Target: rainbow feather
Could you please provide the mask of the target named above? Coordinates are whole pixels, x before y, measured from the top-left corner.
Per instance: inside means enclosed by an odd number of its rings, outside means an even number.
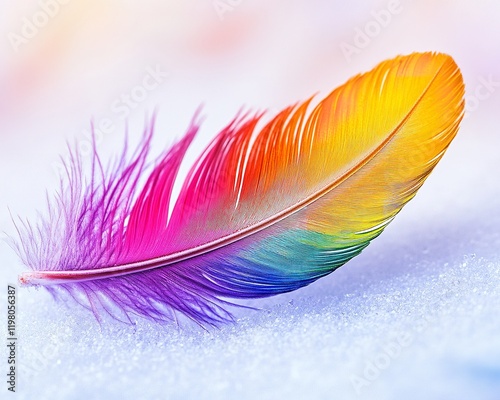
[[[128,156],[127,145],[114,167],[105,170],[94,149],[90,178],[84,181],[80,159],[75,155],[67,169],[66,182],[50,207],[48,217],[35,229],[28,222],[19,226],[20,238],[17,249],[24,262],[32,271],[21,274],[20,282],[25,285],[43,285],[57,297],[66,292],[97,315],[106,312],[121,319],[135,313],[157,321],[171,320],[177,311],[201,323],[214,324],[232,318],[225,305],[236,299],[265,297],[298,289],[330,273],[358,254],[376,237],[415,194],[444,153],[457,131],[464,111],[464,87],[460,71],[451,57],[444,54],[416,53],[383,62],[371,71],[353,78],[330,94],[309,111],[311,100],[283,110],[256,133],[262,115],[238,117],[220,132],[191,168],[170,215],[169,210],[173,186],[182,160],[198,129],[196,117],[186,135],[159,158],[142,189],[138,191],[138,181],[145,172],[153,133],[153,123],[146,130],[141,143],[132,156]]]

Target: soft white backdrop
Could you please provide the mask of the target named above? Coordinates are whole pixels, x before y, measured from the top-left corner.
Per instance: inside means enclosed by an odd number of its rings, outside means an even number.
[[[0,57],[0,228],[10,235],[14,232],[9,212],[32,218],[45,207],[45,190],[52,192],[58,183],[57,164],[68,140],[85,149],[90,121],[112,124],[98,145],[104,156],[116,154],[121,148],[126,122],[133,137],[139,138],[146,115],[158,106],[158,128],[154,144],[157,152],[184,132],[194,111],[203,103],[204,126],[185,162],[184,170],[214,134],[242,108],[274,111],[316,93],[326,94],[351,76],[395,55],[427,50],[448,52],[457,60],[466,81],[468,115],[447,154],[415,198],[377,240],[364,253],[333,274],[304,289],[270,299],[251,302],[262,311],[237,311],[237,324],[207,331],[194,327],[159,326],[137,318],[134,328],[108,320],[101,326],[81,308],[55,303],[45,291],[19,288],[19,348],[18,399],[304,399],[386,399],[412,398],[497,399],[500,392],[500,207],[499,156],[500,54],[498,42],[500,7],[495,1],[366,1],[353,4],[343,1],[226,1],[226,11],[220,15],[223,1],[160,1],[140,2],[109,0],[73,0],[57,7],[51,1],[2,3]],[[0,309],[6,309],[6,283],[15,283],[23,267],[12,250],[3,241],[0,245]],[[123,96],[137,94],[150,69],[161,71],[156,88],[146,91],[144,100],[125,105]],[[50,2],[53,16],[40,20],[33,37],[21,39],[26,19],[31,22]],[[357,44],[362,44],[348,57],[344,49]],[[368,30],[372,37],[359,39],[362,30]],[[7,361],[0,361],[0,371],[7,371]],[[376,22],[383,13],[387,22]]]

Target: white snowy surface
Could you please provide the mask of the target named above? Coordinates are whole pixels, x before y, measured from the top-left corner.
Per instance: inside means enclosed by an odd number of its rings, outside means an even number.
[[[24,399],[352,399],[497,399],[500,392],[500,254],[499,183],[492,172],[500,167],[496,153],[500,140],[479,141],[463,139],[469,133],[464,129],[441,164],[416,198],[363,254],[329,276],[302,290],[253,303],[261,311],[237,310],[238,319],[235,324],[205,331],[194,325],[160,326],[138,318],[134,327],[107,320],[100,326],[86,310],[55,303],[44,290],[19,289],[19,382],[17,398]],[[489,173],[490,179],[476,179]]]
[[[272,298],[245,303],[259,310],[236,309],[237,322],[207,331],[191,324],[160,326],[137,317],[133,326],[106,319],[99,324],[85,309],[55,302],[45,290],[18,288],[18,383],[15,396],[6,390],[6,383],[0,384],[0,398],[69,400],[112,399],[459,399],[500,400],[500,117],[500,91],[497,85],[465,120],[455,141],[420,191],[380,236],[359,256],[329,276],[301,290]],[[324,94],[355,73],[367,70],[385,58],[415,50],[443,50],[454,56],[463,72],[470,97],[483,79],[500,80],[496,22],[499,12],[494,2],[419,2],[419,6],[403,1],[403,12],[350,63],[341,57],[339,42],[352,40],[355,28],[371,20],[370,11],[383,9],[387,2],[373,1],[349,10],[335,1],[328,9],[321,1],[296,2],[286,18],[287,2],[262,8],[244,3],[223,21],[215,21],[218,57],[199,55],[190,58],[176,49],[167,54],[177,56],[171,66],[172,78],[131,114],[131,125],[140,131],[145,111],[159,104],[159,130],[168,134],[158,139],[158,148],[184,129],[197,106],[205,101],[206,122],[187,164],[221,125],[227,122],[240,107],[278,109],[320,90]],[[127,75],[126,59],[117,49],[111,57],[120,69],[101,54],[102,70],[93,65],[93,55],[72,54],[85,68],[74,70],[75,59],[57,58],[50,68],[64,60],[67,71],[39,72],[48,83],[34,94],[9,99],[9,114],[0,112],[1,230],[13,234],[8,207],[13,213],[35,218],[35,209],[44,209],[45,187],[51,192],[58,183],[51,165],[64,150],[64,139],[79,140],[91,114],[98,120],[109,115],[109,105],[121,92],[128,92],[142,77],[144,66],[153,65],[164,44],[157,38],[170,35],[159,28],[153,40],[148,35],[152,27],[123,24],[123,31],[146,32],[138,41],[145,62]],[[24,269],[12,250],[2,241],[0,255],[0,320],[6,320],[6,286]],[[116,120],[118,129],[107,136],[100,147],[105,154],[115,154],[121,148],[123,127]],[[203,35],[203,27],[198,31],[180,30],[191,52],[208,43],[196,43]],[[306,35],[295,34],[302,20],[314,21]],[[234,60],[231,40],[243,40],[243,49]],[[0,354],[0,376],[7,373],[6,352]],[[221,29],[234,19],[240,24],[227,32]],[[18,26],[19,20],[13,17],[8,29]],[[11,66],[27,61],[18,56]],[[294,45],[285,41],[292,34]],[[261,54],[251,46],[263,47]],[[241,55],[251,50],[252,58]]]

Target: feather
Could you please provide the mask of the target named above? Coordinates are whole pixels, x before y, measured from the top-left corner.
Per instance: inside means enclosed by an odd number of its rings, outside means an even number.
[[[31,270],[20,275],[22,285],[43,285],[57,298],[66,293],[99,316],[108,313],[121,320],[129,321],[132,313],[161,322],[175,319],[177,311],[202,324],[216,324],[233,318],[226,307],[240,299],[265,297],[298,289],[330,273],[358,254],[376,237],[415,194],[442,156],[457,132],[464,110],[464,87],[460,71],[450,55],[432,53],[416,53],[383,62],[369,72],[354,77],[312,107],[312,99],[283,110],[258,130],[263,114],[238,116],[220,132],[193,165],[184,181],[175,205],[171,205],[172,191],[180,165],[199,128],[198,117],[194,118],[184,137],[158,158],[144,184],[139,187],[146,173],[154,128],[154,119],[145,129],[142,141],[130,156],[127,145],[115,164],[105,168],[94,147],[90,174],[85,179],[78,153],[73,153],[59,192],[49,205],[48,216],[35,228],[28,221],[17,225],[20,237],[16,247],[23,261]]]

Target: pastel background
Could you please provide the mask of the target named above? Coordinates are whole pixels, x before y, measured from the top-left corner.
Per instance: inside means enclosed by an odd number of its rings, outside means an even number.
[[[500,399],[500,211],[500,60],[499,29],[500,5],[495,1],[377,1],[275,0],[200,0],[194,1],[45,0],[0,3],[0,229],[7,234],[14,234],[10,213],[33,219],[45,207],[46,190],[50,193],[58,186],[59,156],[66,157],[66,142],[74,143],[84,156],[88,153],[90,120],[99,127],[98,148],[105,158],[121,150],[126,125],[133,140],[139,139],[145,118],[158,109],[157,134],[153,146],[158,152],[181,135],[200,104],[205,121],[183,168],[184,172],[206,143],[241,109],[276,111],[316,93],[324,95],[356,73],[366,71],[384,59],[417,51],[441,51],[452,55],[461,68],[467,86],[467,116],[447,154],[415,198],[377,240],[359,256],[338,271],[300,291],[250,303],[261,311],[239,310],[236,324],[206,331],[194,326],[159,326],[138,318],[132,327],[109,320],[100,326],[84,309],[54,302],[44,290],[18,288],[19,368],[17,394],[7,393],[6,384],[0,384],[0,398],[49,399],[482,399]],[[0,245],[0,309],[5,311],[7,283],[15,283],[23,268],[12,249],[3,241]],[[4,350],[0,359],[0,376],[7,372]]]

